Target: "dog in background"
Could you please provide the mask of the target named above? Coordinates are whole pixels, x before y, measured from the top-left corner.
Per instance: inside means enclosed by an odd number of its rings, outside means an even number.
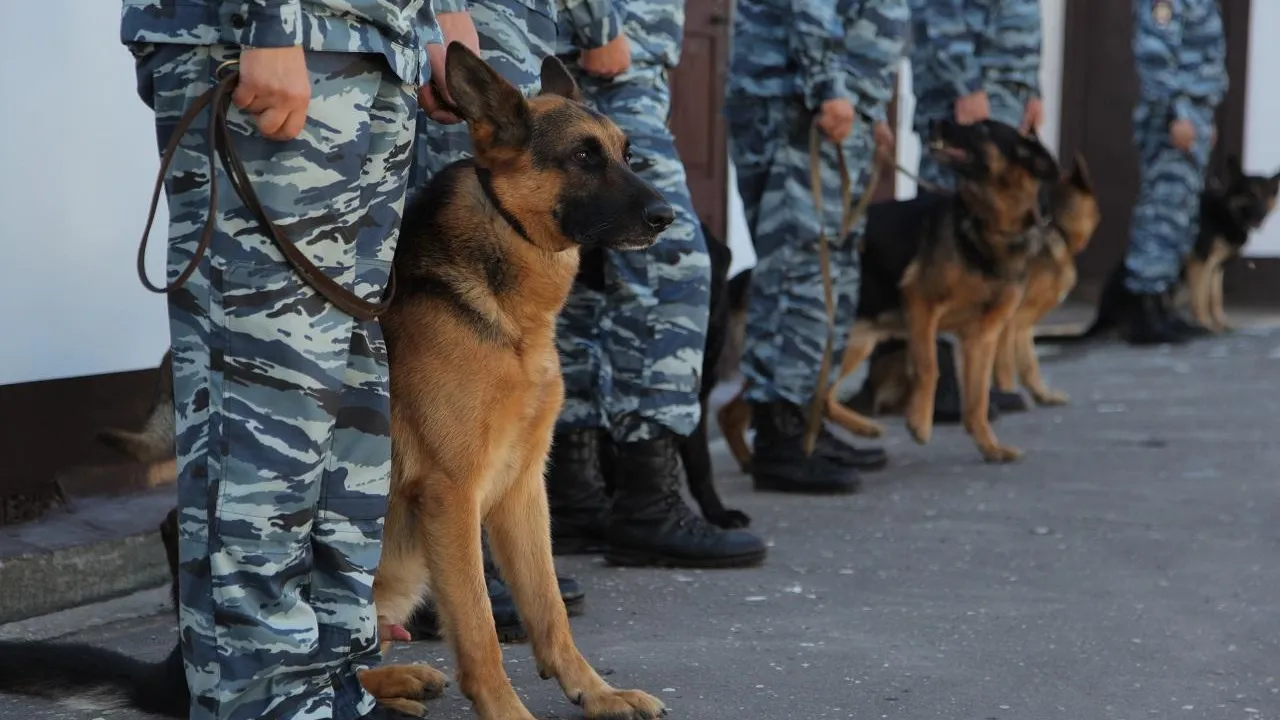
[[[1224,265],[1240,256],[1252,233],[1260,228],[1275,207],[1280,183],[1280,171],[1271,176],[1245,174],[1238,156],[1227,157],[1225,182],[1210,178],[1200,198],[1199,225],[1193,247],[1183,261],[1178,284],[1167,292],[1166,302],[1175,307],[1186,301],[1196,322],[1209,332],[1220,333],[1230,329],[1223,307]],[[1124,284],[1124,261],[1122,256],[1108,277],[1099,300],[1097,312],[1091,325],[1080,335],[1049,339],[1048,342],[1070,343],[1101,337],[1118,328],[1131,313],[1136,301]]]
[[[556,677],[565,695],[591,720],[651,720],[666,712],[661,701],[641,691],[617,690],[605,682],[576,648],[554,574],[544,473],[554,422],[563,400],[563,385],[554,340],[555,320],[577,272],[580,246],[600,245],[621,250],[650,247],[675,215],[659,193],[630,169],[627,138],[611,121],[582,104],[573,78],[553,55],[542,63],[542,94],[528,99],[461,43],[448,45],[446,85],[475,142],[476,158],[456,162],[434,177],[426,191],[407,205],[393,269],[400,290],[382,321],[391,368],[393,469],[382,556],[374,578],[375,605],[381,627],[401,625],[429,592],[438,605],[457,664],[459,687],[483,720],[534,720],[507,678],[483,579],[481,527],[488,529],[496,559],[512,589],[542,677]],[[116,653],[76,645],[0,642],[0,690],[70,699],[84,691],[117,690],[126,704],[181,718],[187,713],[179,649],[161,665],[146,665]],[[361,671],[360,683],[387,707],[416,716],[426,712],[420,701],[441,693],[445,676],[427,665],[391,665]]]

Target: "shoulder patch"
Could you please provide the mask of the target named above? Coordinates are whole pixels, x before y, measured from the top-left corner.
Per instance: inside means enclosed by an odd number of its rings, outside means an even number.
[[[1171,22],[1173,15],[1173,9],[1171,0],[1154,0],[1152,7],[1152,17],[1155,24],[1160,27],[1165,27]]]

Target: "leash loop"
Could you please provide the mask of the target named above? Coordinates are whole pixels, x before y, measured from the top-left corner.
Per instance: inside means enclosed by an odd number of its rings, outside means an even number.
[[[377,303],[366,301],[328,277],[299,251],[267,214],[256,194],[235,148],[227,117],[233,92],[239,78],[238,59],[221,63],[214,72],[217,82],[194,100],[178,121],[163,152],[145,227],[139,244],[137,270],[142,283],[148,290],[160,294],[170,294],[182,287],[199,266],[212,241],[217,210],[218,186],[215,153],[226,171],[228,182],[298,275],[311,287],[335,306],[358,320],[371,321],[386,311],[395,295],[396,281],[394,269],[389,272],[387,289],[383,300]],[[162,286],[153,284],[147,276],[145,265],[146,250],[164,181],[180,142],[196,118],[206,108],[210,109],[207,137],[209,202],[206,219],[192,259],[172,284]]]

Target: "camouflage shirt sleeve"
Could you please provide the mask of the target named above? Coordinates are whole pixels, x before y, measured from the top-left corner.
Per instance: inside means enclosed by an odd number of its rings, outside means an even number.
[[[280,47],[300,46],[303,41],[301,0],[234,0],[222,3],[224,8],[230,6],[234,17],[244,19],[231,24],[232,42],[243,47],[275,48]]]
[[[1188,13],[1184,23],[1182,40],[1178,47],[1178,62],[1180,75],[1185,78],[1184,96],[1186,100],[1179,99],[1183,104],[1180,108],[1175,104],[1175,111],[1181,113],[1189,112],[1188,103],[1193,101],[1206,107],[1215,108],[1223,101],[1229,85],[1226,63],[1226,49],[1225,30],[1216,0],[1202,0],[1198,15],[1193,17]]]
[[[613,0],[560,0],[557,10],[570,30],[573,44],[580,49],[592,49],[604,46],[621,34],[622,28],[622,17],[614,5]]]
[[[845,44],[846,81],[857,111],[873,122],[886,120],[887,107],[893,95],[897,69],[903,54],[908,16],[906,5],[902,0],[861,0],[846,19]]]
[[[436,14],[463,12],[469,11],[470,5],[470,0],[432,0],[428,4],[434,6],[434,10]]]
[[[826,100],[848,96],[847,82],[839,51],[842,43],[841,26],[836,13],[836,0],[791,0],[793,24],[789,36],[789,54],[799,67],[801,84],[807,107],[814,111]]]
[[[967,17],[965,0],[929,0],[915,5],[921,10],[913,13],[912,23],[917,23],[920,31],[916,36],[931,50],[935,52],[935,68],[939,78],[954,90],[956,97],[964,97],[982,88],[981,69],[976,57],[975,28],[970,26]]]
[[[1185,17],[1182,0],[1133,0],[1135,31],[1133,49],[1139,84],[1140,99],[1145,103],[1156,106],[1171,106],[1175,118],[1191,118],[1192,104],[1187,85],[1188,75],[1180,68],[1179,49],[1182,43]]]

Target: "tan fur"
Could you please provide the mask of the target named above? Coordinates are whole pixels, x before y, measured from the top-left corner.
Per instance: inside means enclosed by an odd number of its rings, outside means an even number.
[[[1192,254],[1187,260],[1187,282],[1191,311],[1196,322],[1215,332],[1223,332],[1230,329],[1223,307],[1222,288],[1225,262],[1232,257],[1233,251],[1226,243],[1219,239],[1215,239],[1208,258],[1202,262]]]

